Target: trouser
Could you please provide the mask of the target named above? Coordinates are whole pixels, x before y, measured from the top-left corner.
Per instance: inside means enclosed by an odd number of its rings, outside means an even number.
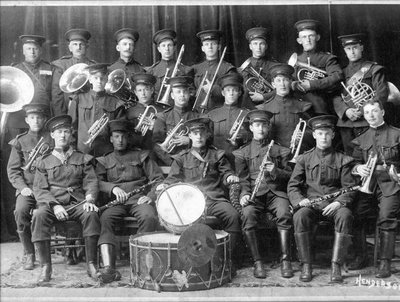
[[[15,219],[17,226],[17,231],[24,249],[24,254],[34,254],[34,247],[30,237],[32,237],[31,230],[32,211],[36,206],[36,201],[33,197],[27,196],[23,196],[19,194],[16,199],[16,204],[14,213]]]

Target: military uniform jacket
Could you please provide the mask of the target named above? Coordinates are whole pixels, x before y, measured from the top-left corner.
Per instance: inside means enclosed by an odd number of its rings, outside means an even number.
[[[95,61],[85,57],[85,58],[80,59],[72,57],[72,55],[67,55],[69,56],[64,56],[59,59],[54,61],[51,63],[54,69],[51,92],[52,98],[52,109],[55,116],[63,114],[67,114],[68,110],[69,98],[71,94],[65,93],[60,89],[59,84],[60,79],[63,73],[70,67],[76,64],[80,63],[84,63],[90,65],[96,64]]]
[[[173,184],[179,182],[184,182],[192,184],[202,191],[202,192],[206,197],[206,204],[208,205],[213,202],[218,202],[227,201],[222,185],[227,185],[226,181],[229,176],[235,174],[224,154],[224,150],[213,149],[208,147],[197,149],[197,151],[204,161],[199,160],[192,152],[192,149],[185,150],[174,156],[174,162],[172,163],[170,172],[165,181],[166,184]]]
[[[384,104],[387,102],[389,91],[387,83],[385,76],[384,67],[376,63],[363,60],[360,60],[356,62],[351,62],[348,66],[343,69],[346,83],[346,86],[348,86],[350,80],[353,75],[359,71],[366,65],[372,65],[371,67],[364,75],[361,82],[362,82],[368,85],[375,91],[374,100],[377,100]],[[355,108],[354,104],[350,102],[345,103],[341,97],[335,97],[334,100],[334,107],[337,114],[339,118],[337,126],[342,127],[347,127],[351,128],[360,127],[368,127],[368,124],[363,116],[360,119],[353,122],[347,117],[345,113],[347,109],[351,108]],[[347,92],[343,91],[343,95],[347,95]]]
[[[53,143],[51,138],[48,132],[34,133],[29,131],[19,135],[8,143],[11,145],[11,151],[7,167],[8,177],[10,182],[16,190],[16,195],[20,194],[21,190],[27,187],[32,189],[34,177],[36,169],[35,163],[37,160],[34,161],[30,169],[25,171],[22,169],[28,162],[30,153],[35,147],[41,138],[42,137],[44,138],[44,142],[49,145],[49,151]]]
[[[77,132],[77,150],[86,153],[94,150],[96,154],[102,155],[113,150],[112,146],[109,140],[109,134],[106,126],[101,133],[97,136],[91,147],[83,143],[89,138],[88,131],[95,121],[97,121],[105,112],[111,121],[112,120],[125,117],[125,109],[122,101],[111,95],[109,95],[103,91],[101,92],[96,92],[92,90],[88,92],[75,95],[75,96],[71,103],[69,114],[73,119],[73,125]]]
[[[43,156],[37,161],[37,169],[34,180],[33,191],[38,204],[46,204],[50,206],[58,204],[65,206],[70,204],[72,198],[79,202],[83,200],[89,194],[95,199],[97,198],[99,186],[97,177],[94,168],[93,157],[87,154],[73,150],[71,147],[65,154],[61,154],[55,150],[51,154]]]
[[[386,163],[388,169],[392,163],[396,168],[398,172],[400,168],[400,129],[394,127],[385,123],[377,128],[370,127],[368,130],[352,141],[355,146],[353,153],[353,156],[358,164],[362,164],[366,163],[370,152],[372,151],[378,156],[377,161],[377,165],[382,165]],[[400,190],[400,186],[389,177],[388,170],[380,170],[375,169],[371,181],[376,181],[384,196],[390,196],[395,194]]]
[[[285,147],[290,147],[291,138],[300,118],[307,119],[312,115],[308,112],[311,108],[312,104],[307,101],[303,101],[291,94],[284,97],[277,95],[270,101],[263,104],[262,110],[268,111],[274,114],[270,121],[271,123],[270,138],[275,140],[279,144]]]
[[[314,148],[299,156],[288,184],[288,195],[292,205],[294,206],[298,205],[300,201],[306,198],[311,200],[337,191],[341,189],[348,188],[357,184],[356,178],[352,176],[351,171],[354,165],[354,159],[340,152],[336,152],[332,147],[325,150]],[[349,207],[353,200],[356,192],[348,192],[337,197],[335,201],[340,202],[342,206]],[[315,206],[319,209],[322,209],[328,205],[330,201],[325,201]]]
[[[260,166],[265,155],[266,154],[268,142],[266,140],[260,141],[253,139],[250,143],[237,150],[233,151],[235,158],[235,168],[240,180],[242,188],[241,197],[245,195],[251,195],[259,172]],[[270,191],[280,197],[287,198],[286,189],[286,184],[289,179],[291,171],[287,164],[290,151],[290,149],[274,144],[269,152],[270,159],[275,165],[276,175],[272,176],[270,173],[266,172],[256,196],[262,196]]]
[[[143,185],[147,184],[150,181],[158,180],[160,183],[163,179],[162,172],[158,166],[149,156],[149,151],[136,150],[134,151],[118,152],[114,151],[102,157],[97,157],[98,164],[96,167],[96,172],[99,179],[99,187],[101,192],[105,192],[111,197],[113,196],[112,191],[114,187],[118,187],[122,189],[127,193],[138,188]],[[127,202],[129,204],[136,202],[139,197],[144,195],[142,192],[131,197]],[[155,190],[156,185],[153,185],[153,190],[149,191],[147,195],[149,197],[154,201],[156,199]]]
[[[129,62],[126,62],[120,58],[109,67],[109,71],[111,72],[117,69],[123,69],[126,74],[127,78],[130,78],[133,74],[140,73],[145,73],[146,71],[142,64],[136,61],[132,58]]]

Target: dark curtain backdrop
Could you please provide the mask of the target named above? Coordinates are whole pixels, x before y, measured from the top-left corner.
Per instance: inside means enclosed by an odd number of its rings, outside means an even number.
[[[366,45],[366,57],[387,67],[388,79],[400,87],[400,58],[399,54],[400,40],[400,5],[281,5],[251,6],[118,6],[56,7],[52,6],[26,7],[1,7],[1,65],[7,65],[22,60],[21,47],[17,37],[22,34],[41,34],[47,38],[43,57],[49,62],[69,53],[65,39],[63,34],[70,28],[86,28],[93,34],[90,42],[89,57],[99,62],[112,62],[118,58],[113,37],[115,31],[124,27],[132,27],[139,31],[140,37],[134,58],[148,67],[160,58],[152,41],[152,34],[162,28],[173,28],[178,34],[178,48],[185,43],[185,52],[182,63],[189,65],[203,60],[199,42],[195,35],[199,31],[207,29],[221,29],[224,33],[223,44],[227,46],[226,60],[239,67],[250,54],[245,36],[246,29],[257,26],[263,26],[271,29],[269,51],[277,60],[285,62],[294,51],[300,51],[296,40],[297,34],[293,27],[294,23],[301,19],[311,18],[319,20],[322,25],[320,47],[339,56],[343,65],[348,63],[337,39],[338,35],[360,32],[368,32],[369,39]],[[2,161],[1,200],[2,241],[8,239],[10,234],[15,235],[15,226],[12,213],[14,204],[14,191],[8,183],[5,168],[8,159],[3,155]],[[8,150],[2,150],[4,155]]]

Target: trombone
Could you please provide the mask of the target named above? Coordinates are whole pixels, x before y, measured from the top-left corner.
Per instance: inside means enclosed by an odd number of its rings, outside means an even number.
[[[274,88],[271,83],[268,82],[261,74],[261,68],[259,73],[250,65],[251,61],[249,57],[238,69],[239,72],[242,72],[246,70],[251,76],[246,80],[245,85],[249,92],[256,92],[262,94],[272,91]]]
[[[291,153],[294,154],[293,158],[288,162],[292,163],[296,163],[297,159],[299,155],[301,146],[304,136],[306,128],[306,121],[300,118],[299,122],[298,122],[292,135],[290,145]]]
[[[298,61],[298,58],[297,53],[293,53],[289,59],[287,64],[293,67],[299,66],[300,67],[297,73],[297,79],[300,81],[308,80],[311,81],[321,79],[327,76],[327,72],[323,70],[313,66],[309,63],[308,64],[301,62]]]
[[[247,116],[247,112],[246,111],[243,115],[244,110],[241,110],[234,123],[229,133],[230,137],[227,140],[231,145],[236,146],[237,146],[237,142],[236,141],[239,134],[241,128]]]
[[[40,138],[40,139],[33,149],[30,154],[26,165],[22,167],[22,170],[27,171],[31,170],[32,166],[32,165],[37,158],[42,155],[46,153],[50,148],[49,144],[45,142],[43,137]]]
[[[135,128],[134,129],[135,131],[140,132],[142,136],[145,136],[150,126],[146,120],[154,121],[155,119],[155,115],[157,114],[157,110],[154,106],[150,105],[148,106],[147,106],[145,110],[139,117],[139,122]],[[150,111],[151,110],[154,112],[149,113]]]

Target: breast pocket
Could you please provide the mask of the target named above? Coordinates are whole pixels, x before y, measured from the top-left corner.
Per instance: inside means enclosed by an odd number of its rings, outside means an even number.
[[[399,148],[400,144],[396,142],[395,144],[383,146],[381,148],[383,158],[384,156],[385,161],[390,161],[388,162],[397,161],[395,162],[399,161]]]
[[[132,161],[129,165],[129,171],[127,171],[128,175],[132,178],[132,180],[140,179],[143,176],[145,176],[142,166],[142,164],[138,161]]]
[[[310,179],[312,181],[316,181],[318,178],[319,169],[319,165],[306,165],[306,179]]]
[[[83,104],[80,102],[78,106],[79,114],[79,118],[82,123],[82,121],[86,121],[90,122],[92,118],[92,113],[93,105]]]
[[[189,182],[200,179],[202,174],[202,170],[200,164],[198,163],[187,163],[183,165],[183,169],[184,179],[188,181]]]
[[[336,166],[338,165],[331,164],[326,166],[326,183],[329,184],[334,184],[339,185],[340,183],[340,173],[341,167]],[[321,183],[325,180],[321,179]]]

